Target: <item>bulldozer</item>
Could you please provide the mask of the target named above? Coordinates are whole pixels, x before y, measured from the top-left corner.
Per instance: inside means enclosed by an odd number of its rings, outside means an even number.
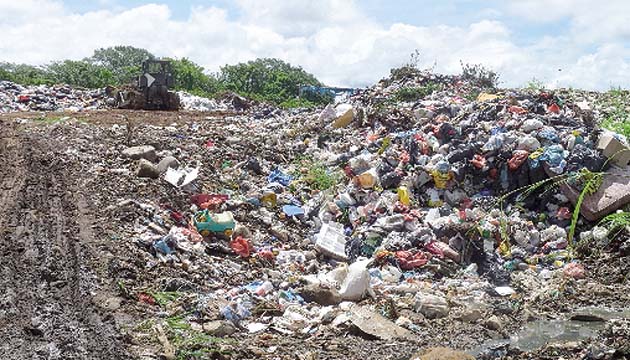
[[[147,60],[142,63],[142,74],[138,77],[136,85],[128,85],[120,88],[110,87],[106,88],[106,93],[109,104],[122,109],[147,110],[162,110],[175,111],[179,109],[180,105],[180,101],[179,97],[176,93],[168,90],[174,85],[171,61],[166,60]]]

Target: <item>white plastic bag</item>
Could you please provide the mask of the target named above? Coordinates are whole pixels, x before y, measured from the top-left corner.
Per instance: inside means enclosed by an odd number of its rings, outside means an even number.
[[[354,301],[358,301],[365,297],[366,294],[371,293],[370,282],[370,276],[367,267],[370,260],[366,260],[358,261],[352,264],[348,268],[347,275],[342,284],[339,292],[343,300]]]

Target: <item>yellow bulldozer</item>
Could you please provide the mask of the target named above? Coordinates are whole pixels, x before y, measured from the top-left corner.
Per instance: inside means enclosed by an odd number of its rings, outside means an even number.
[[[176,93],[168,90],[174,85],[174,82],[171,62],[166,60],[147,60],[142,63],[142,73],[138,78],[136,84],[124,86],[119,88],[113,87],[106,87],[106,93],[109,104],[122,109],[149,110],[162,110],[175,111],[179,109],[180,105],[180,101],[179,97]]]

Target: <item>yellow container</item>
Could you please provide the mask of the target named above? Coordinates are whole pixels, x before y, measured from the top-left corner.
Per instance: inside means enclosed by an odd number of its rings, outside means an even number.
[[[408,206],[410,205],[410,196],[408,188],[405,186],[400,186],[398,189],[398,196],[399,200],[403,205]]]

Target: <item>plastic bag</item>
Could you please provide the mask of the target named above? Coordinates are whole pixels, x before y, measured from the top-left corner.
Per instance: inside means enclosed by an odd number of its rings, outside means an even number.
[[[370,276],[366,266],[370,260],[361,260],[363,261],[358,261],[349,266],[347,274],[342,284],[339,292],[342,298],[342,299],[352,301],[359,301],[370,291]]]

